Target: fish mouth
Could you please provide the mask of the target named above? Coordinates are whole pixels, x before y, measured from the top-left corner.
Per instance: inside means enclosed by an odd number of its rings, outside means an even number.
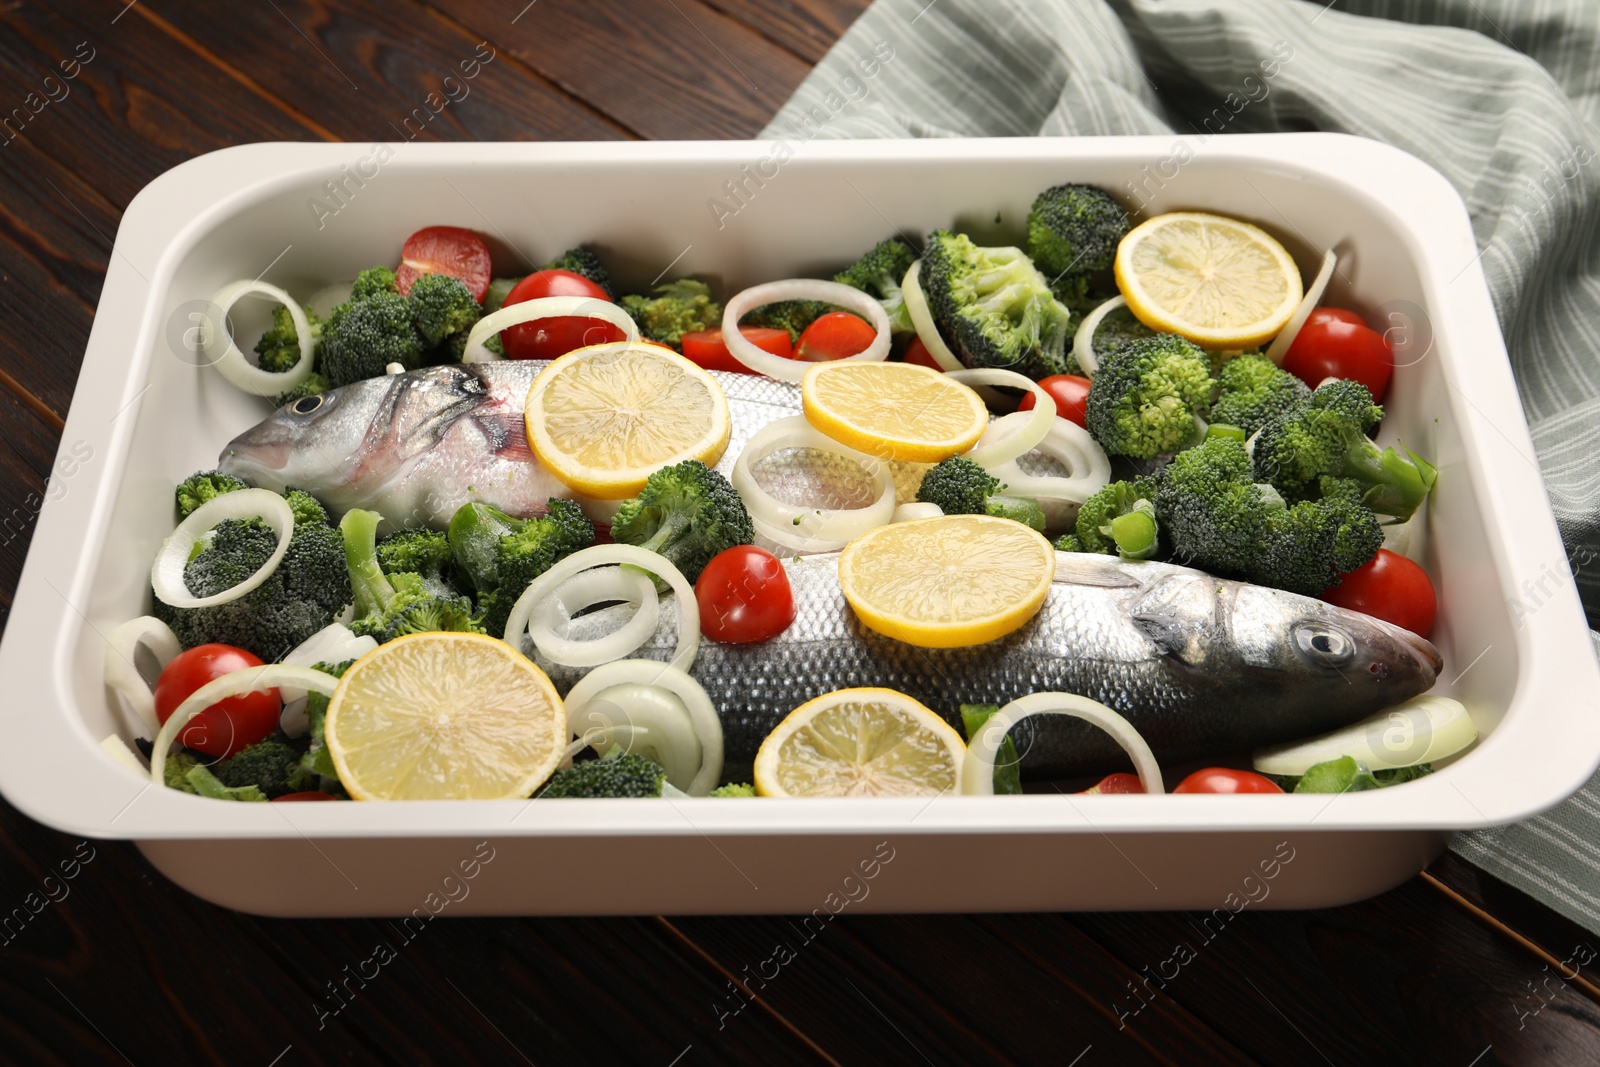
[[[1428,664],[1435,678],[1441,674],[1443,667],[1442,654],[1429,640],[1409,630],[1396,626],[1397,635],[1417,656],[1420,660]]]
[[[280,475],[289,462],[293,449],[288,441],[273,442],[251,441],[240,438],[230,443],[219,456],[218,469],[223,473],[253,481],[264,477],[270,479]]]

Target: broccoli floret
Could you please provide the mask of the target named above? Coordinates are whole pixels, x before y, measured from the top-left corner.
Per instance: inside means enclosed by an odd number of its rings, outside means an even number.
[[[1157,479],[1140,478],[1129,481],[1112,482],[1091,495],[1080,508],[1077,519],[1076,532],[1082,551],[1115,554],[1131,559],[1148,559],[1156,553],[1158,546],[1158,526],[1154,503],[1157,491]]]
[[[192,547],[184,572],[184,583],[197,597],[208,597],[229,589],[248,578],[263,566],[276,550],[279,535],[260,519],[224,519]]]
[[[377,559],[376,530],[383,517],[379,513],[354,508],[343,517],[340,528],[344,538],[347,570],[354,597],[355,621],[350,625],[353,632],[372,636],[381,643],[405,634],[441,630],[456,632],[485,632],[473,621],[471,600],[463,596],[441,596],[429,591],[420,575],[409,573],[385,574]]]
[[[1056,552],[1080,552],[1084,551],[1083,545],[1075,533],[1064,533],[1054,541],[1053,546]]]
[[[363,300],[377,294],[398,294],[397,279],[394,270],[380,265],[361,271],[353,283],[350,297],[351,301]]]
[[[581,275],[597,285],[605,291],[608,299],[615,301],[616,297],[609,273],[592,251],[583,247],[577,247],[568,251],[558,258],[544,265],[540,270],[561,269]],[[486,305],[485,311],[491,310]]]
[[[569,769],[556,772],[537,795],[541,799],[568,798],[636,798],[661,796],[667,776],[663,767],[639,755],[614,749],[606,758],[578,763]]]
[[[799,299],[774,302],[754,308],[741,319],[740,326],[788,330],[791,344],[797,343],[800,336],[811,323],[821,316],[835,310],[833,305],[820,301]]]
[[[396,292],[376,291],[364,297],[357,297],[333,310],[323,329],[321,372],[335,387],[383,375],[388,364],[397,363],[409,371],[421,365],[425,347],[412,322],[411,303]]]
[[[946,515],[965,514],[987,515],[1011,519],[1042,532],[1046,525],[1042,509],[1036,500],[1004,495],[1005,485],[991,475],[975,462],[962,456],[954,456],[944,460],[926,472],[918,490],[917,501],[936,504]]]
[[[1302,381],[1262,356],[1247,354],[1232,359],[1223,364],[1216,377],[1219,394],[1211,409],[1210,422],[1238,426],[1247,436],[1310,396],[1311,389]]]
[[[692,585],[711,558],[730,547],[754,542],[753,524],[737,491],[722,475],[698,460],[690,460],[660,469],[651,475],[638,497],[623,502],[614,516],[611,533],[616,542],[637,545],[660,554],[674,564]]]
[[[280,373],[292,369],[299,361],[301,355],[296,328],[288,307],[278,306],[273,310],[272,325],[257,342],[253,350],[257,353],[259,367],[267,372]],[[314,353],[321,336],[322,323],[308,306],[304,311],[309,324]]]
[[[442,345],[448,350],[450,338],[463,343],[467,334],[482,315],[482,309],[470,290],[460,279],[444,273],[430,273],[418,278],[412,286],[408,298],[411,309],[412,323],[425,346],[438,351]]]
[[[380,567],[385,574],[414,573],[420,576],[428,590],[438,596],[459,596],[453,553],[445,531],[420,528],[398,530],[377,543],[377,556]]]
[[[721,798],[740,797],[755,797],[756,793],[753,784],[747,783],[730,783],[712,790],[708,796]]]
[[[176,503],[180,519],[185,518],[202,505],[215,497],[238,490],[249,488],[244,482],[234,477],[222,474],[218,470],[199,471],[177,485],[175,492]]]
[[[330,698],[316,692],[307,692],[306,713],[309,725],[309,746],[301,757],[300,766],[308,777],[314,775],[321,779],[323,791],[334,792],[330,785],[338,781],[336,769],[325,741],[325,720]],[[318,663],[311,668],[340,679],[355,660],[348,660],[338,664]]]
[[[285,494],[285,498],[296,526],[310,524],[328,526],[331,521],[326,508],[313,496],[304,490],[290,489]]]
[[[680,279],[656,287],[654,297],[631,295],[622,297],[621,306],[635,321],[644,337],[679,349],[683,334],[717,327],[722,317],[722,306],[712,299],[709,287],[696,279]]]
[[[550,498],[546,516],[519,520],[489,505],[478,503],[463,505],[452,518],[447,536],[456,574],[476,592],[481,625],[490,634],[502,634],[511,608],[530,584],[561,558],[594,542],[594,527],[575,502]]]
[[[1307,398],[1261,428],[1253,450],[1256,478],[1274,485],[1287,500],[1315,498],[1322,475],[1351,479],[1360,484],[1362,502],[1375,513],[1407,520],[1427,496],[1437,478],[1436,468],[1406,448],[1404,456],[1393,447],[1381,449],[1365,434],[1382,419],[1383,412],[1364,385],[1349,379],[1325,383]]]
[[[1094,332],[1091,344],[1097,363],[1102,362],[1111,354],[1134,342],[1157,336],[1156,332],[1138,320],[1129,309],[1124,306],[1113,309],[1101,319]]]
[[[1246,575],[1256,562],[1271,513],[1283,510],[1283,502],[1272,489],[1253,483],[1250,457],[1243,444],[1234,439],[1210,437],[1198,446],[1178,453],[1163,472],[1156,496],[1157,516],[1176,560],[1227,576]]]
[[[834,277],[835,281],[869,293],[880,301],[888,314],[892,331],[898,333],[913,332],[915,328],[905,307],[901,284],[906,273],[918,257],[917,251],[903,238],[896,236],[878,243],[854,264]]]
[[[1085,409],[1088,430],[1107,452],[1144,460],[1183,447],[1197,432],[1195,418],[1209,400],[1213,383],[1206,354],[1188,340],[1173,334],[1165,334],[1134,342],[1108,355],[1093,378]]]
[[[1058,297],[1068,304],[1086,299],[1092,277],[1111,268],[1118,244],[1130,229],[1127,217],[1120,205],[1104,190],[1089,185],[1062,184],[1041,192],[1032,204],[1027,220],[1027,252],[1041,271],[1048,276]]]
[[[1259,555],[1250,570],[1251,581],[1314,597],[1340,583],[1344,575],[1360,567],[1375,556],[1385,537],[1375,516],[1361,501],[1361,487],[1354,482],[1326,477],[1320,480],[1321,497],[1302,501],[1269,513]]]
[[[277,396],[273,402],[274,406],[280,408],[303,397],[323,394],[331,390],[333,386],[322,374],[314,372],[291,390]]]
[[[1009,368],[1036,379],[1077,370],[1071,355],[1072,313],[1051,293],[1048,282],[1023,251],[1013,247],[980,247],[966,236],[941,230],[929,236],[922,260],[921,280],[934,320],[945,339],[968,366]]]
[[[251,786],[258,788],[269,799],[315,787],[312,777],[301,765],[304,745],[296,745],[278,736],[272,736],[245,748],[216,767],[214,773],[223,786],[236,789]]]
[[[225,785],[209,767],[194,756],[186,752],[171,752],[163,765],[163,782],[170,788],[213,799],[250,802],[266,802],[269,798],[254,783],[232,788]]]

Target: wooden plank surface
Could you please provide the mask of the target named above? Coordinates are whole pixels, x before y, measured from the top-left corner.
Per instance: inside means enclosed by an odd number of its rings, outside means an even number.
[[[81,843],[0,805],[0,1061],[24,1063],[896,1063],[1600,1063],[1600,987],[1560,966],[1600,939],[1450,855],[1394,893],[1351,907],[1300,913],[1245,912],[1214,940],[1201,938],[1196,915],[844,916],[819,935],[786,917],[573,920],[448,920],[407,942],[389,923],[272,921],[220,910],[171,887],[127,843]],[[95,55],[0,153],[0,434],[0,608],[8,611],[124,206],[149,179],[196,153],[251,140],[504,139],[747,136],[760,128],[864,5],[866,0],[544,0],[495,6],[482,0],[283,0],[263,5],[110,2],[0,6],[0,99],[21,101],[87,41]],[[438,116],[396,129],[464,63],[491,53]],[[375,978],[336,1000],[333,991],[383,943],[397,949]],[[1154,994],[1146,983],[1183,943],[1196,957]],[[780,943],[793,952],[771,978],[760,977]]]

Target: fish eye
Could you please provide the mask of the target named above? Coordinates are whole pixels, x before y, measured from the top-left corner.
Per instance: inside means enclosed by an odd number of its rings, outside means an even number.
[[[1355,652],[1355,643],[1349,635],[1338,629],[1323,625],[1301,625],[1294,629],[1294,640],[1299,649],[1317,662],[1333,666],[1338,666],[1350,660]]]
[[[290,405],[290,409],[293,413],[301,415],[308,415],[318,410],[324,402],[324,397],[319,394],[300,397]]]

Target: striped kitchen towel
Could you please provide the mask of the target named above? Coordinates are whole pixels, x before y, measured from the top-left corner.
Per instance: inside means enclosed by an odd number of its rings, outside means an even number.
[[[1457,188],[1468,208],[1549,494],[1591,626],[1600,626],[1600,468],[1592,459],[1600,439],[1600,114],[1600,4],[1581,0],[1149,0],[878,0],[843,37],[770,124],[764,136],[885,137],[1151,134],[1196,131],[1216,109],[1245,94],[1251,105],[1232,108],[1228,132],[1334,130],[1396,145],[1433,165]],[[1469,860],[1600,933],[1600,781],[1599,777],[1561,807],[1517,825],[1457,836],[1452,848]],[[801,116],[818,106],[834,115],[820,130]],[[1271,92],[1255,90],[1263,62],[1273,63]],[[870,84],[859,78],[863,58],[873,65]]]

